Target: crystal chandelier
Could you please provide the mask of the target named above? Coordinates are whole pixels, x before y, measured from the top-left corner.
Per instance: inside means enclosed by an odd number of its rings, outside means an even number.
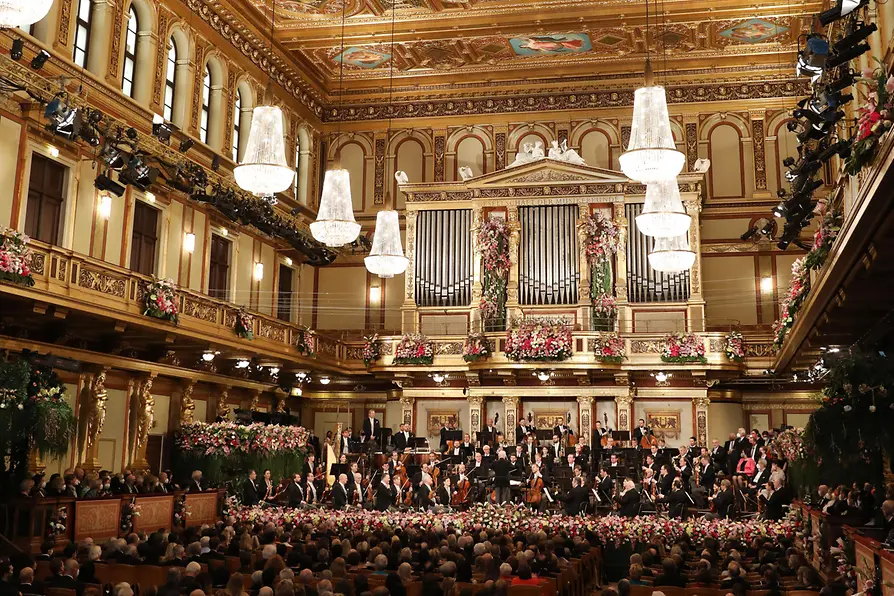
[[[25,28],[39,21],[45,17],[52,5],[53,0],[0,0],[0,28],[11,28],[20,27]]]
[[[378,211],[372,247],[369,256],[365,257],[364,261],[368,271],[383,278],[390,278],[405,271],[408,265],[408,260],[404,255],[401,243],[398,212],[389,210]]]
[[[689,270],[695,261],[695,253],[691,250],[687,234],[673,237],[655,237],[653,248],[648,257],[649,265],[657,271],[668,273],[676,273]]]
[[[664,87],[653,84],[653,75],[650,61],[647,58],[645,68],[645,86],[635,90],[634,106],[630,140],[626,152],[619,157],[620,168],[628,178],[644,183],[675,178],[680,172],[685,162],[684,154],[676,150],[670,125],[665,92]]]
[[[645,203],[641,214],[636,217],[636,224],[641,233],[647,236],[656,237],[671,237],[685,234],[689,229],[691,217],[685,213],[676,177],[669,180],[665,180],[648,183],[646,187]]]
[[[260,196],[271,196],[289,189],[293,183],[295,171],[287,165],[283,132],[283,116],[280,108],[272,105],[263,105],[254,107],[249,135],[242,162],[234,170],[234,176],[240,188]],[[266,97],[265,103],[272,104]]]
[[[336,164],[333,168],[326,171],[322,190],[320,206],[316,220],[310,224],[311,233],[315,239],[331,247],[339,247],[354,241],[359,235],[361,227],[354,219],[349,172]]]

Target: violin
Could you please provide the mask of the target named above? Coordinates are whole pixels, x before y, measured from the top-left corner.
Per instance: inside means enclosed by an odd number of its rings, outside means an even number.
[[[439,483],[439,479],[441,471],[439,467],[433,466],[430,471],[431,476],[433,481],[433,486],[437,486]]]
[[[544,486],[544,482],[542,477],[533,477],[533,475],[528,484],[529,484],[525,491],[525,503],[535,505],[539,505],[542,500],[542,493]]]

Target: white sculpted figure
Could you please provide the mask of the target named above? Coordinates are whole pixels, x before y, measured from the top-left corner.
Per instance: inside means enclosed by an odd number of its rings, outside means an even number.
[[[536,141],[534,146],[531,152],[531,161],[536,161],[545,158],[544,144],[540,141]]]
[[[473,178],[474,176],[472,169],[468,166],[461,166],[458,170],[461,177],[462,181],[467,181]]]
[[[567,145],[567,141],[563,140],[560,146],[559,142],[554,140],[551,144],[552,145],[549,151],[549,158],[558,161],[579,165],[586,165],[586,163],[574,149],[569,149]]]
[[[513,167],[529,163],[543,159],[545,155],[543,144],[541,141],[536,141],[533,145],[530,143],[524,143],[521,150],[517,152],[515,159],[508,167]]]
[[[407,174],[403,171],[397,171],[395,174],[395,178],[399,185],[400,184],[407,184],[408,182],[408,178]]]

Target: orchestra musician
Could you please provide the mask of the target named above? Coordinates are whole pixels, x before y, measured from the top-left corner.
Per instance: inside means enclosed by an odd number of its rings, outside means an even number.
[[[482,453],[479,452],[475,454],[474,463],[469,471],[468,475],[471,480],[478,481],[482,481],[487,479],[489,474],[489,469],[486,463],[484,462]]]
[[[300,483],[300,473],[295,473],[292,480],[287,487],[285,493],[287,501],[290,507],[299,507],[304,501],[304,491]]]
[[[582,485],[579,476],[572,478],[572,486],[569,492],[559,499],[565,503],[565,511],[567,515],[578,515],[584,510],[584,506],[589,502],[589,491]]]
[[[305,502],[309,505],[318,503],[319,499],[318,492],[314,482],[314,475],[310,473],[305,476],[306,479],[304,487],[304,494]]]
[[[374,489],[374,495],[375,509],[381,512],[385,511],[393,504],[394,496],[389,476],[386,472],[382,476],[379,482]]]
[[[549,449],[549,458],[554,462],[559,462],[562,458],[563,448],[561,444],[560,435],[554,432],[552,439],[552,444]]]
[[[435,501],[436,503],[445,507],[450,507],[452,502],[455,491],[449,476],[445,476],[440,486],[435,492]]]
[[[405,475],[406,473],[405,467],[397,451],[392,451],[391,456],[387,464],[387,473],[393,478],[399,475]]]
[[[693,490],[693,496],[696,501],[696,505],[700,508],[705,508],[707,505],[707,496],[713,489],[716,477],[716,471],[710,460],[709,456],[705,455],[700,458],[697,464],[698,480],[697,485]]]
[[[273,483],[270,470],[269,469],[264,471],[264,487],[265,491],[264,495],[263,500],[267,502],[272,502],[276,500],[277,494],[276,485]]]
[[[343,473],[339,475],[336,485],[332,488],[332,500],[333,508],[337,510],[344,510],[347,504],[352,502],[353,499],[349,493],[349,489],[347,485],[348,479],[346,474]]]
[[[439,448],[440,452],[445,453],[447,452],[448,446],[447,433],[453,430],[454,423],[454,419],[452,417],[446,420],[440,431],[440,439]]]
[[[243,486],[243,503],[248,506],[254,506],[260,501],[259,488],[256,482],[257,475],[254,469],[248,471],[248,477]]]
[[[396,506],[402,505],[406,496],[406,491],[409,486],[409,480],[402,481],[400,476],[392,476],[392,504]]]
[[[635,488],[633,480],[629,477],[624,479],[623,484],[623,489],[617,499],[619,506],[618,514],[623,517],[634,517],[639,514],[641,496]]]
[[[543,478],[545,483],[549,483],[550,479],[550,475],[549,471],[548,466],[544,465],[544,461],[543,457],[540,453],[536,453],[533,463],[537,465]]]
[[[595,428],[593,432],[593,443],[594,448],[602,447],[603,437],[610,437],[611,430],[607,428],[603,428],[601,421],[597,420],[595,423]]]
[[[682,478],[684,490],[689,490],[690,481],[692,474],[692,469],[688,461],[685,456],[680,456],[678,465],[676,467],[678,475]]]
[[[583,435],[578,437],[577,443],[575,446],[576,452],[579,448],[580,454],[584,457],[587,464],[591,462],[592,451],[587,441],[588,441],[587,437]]]
[[[574,433],[570,426],[566,425],[563,421],[561,423],[555,426],[553,430],[554,435],[559,437],[566,436],[573,436]]]
[[[610,501],[614,490],[614,481],[605,468],[600,468],[598,476],[598,480],[597,489],[602,499]]]
[[[468,461],[471,457],[472,458],[475,452],[475,446],[471,443],[470,434],[465,432],[463,436],[463,441],[460,446],[461,450],[464,460]]]
[[[639,448],[643,437],[648,435],[649,431],[648,427],[646,427],[644,419],[640,418],[638,422],[638,426],[634,429],[633,433],[634,441]]]
[[[733,511],[735,498],[731,482],[727,479],[723,479],[720,484],[719,491],[716,492],[714,496],[709,498],[712,502],[712,508],[721,519],[727,519]]]
[[[342,432],[340,439],[340,453],[343,457],[346,454],[351,452],[351,442],[350,438],[351,434],[351,428],[345,428]],[[342,463],[340,459],[339,463]]]
[[[481,450],[482,458],[484,462],[488,465],[492,464],[493,458],[491,451],[491,446],[488,444],[484,444]]]
[[[368,416],[366,420],[364,420],[363,432],[369,441],[372,441],[378,443],[381,438],[381,424],[379,420],[375,418],[375,411],[371,409],[368,412]]]
[[[493,463],[492,468],[495,474],[494,479],[495,499],[497,504],[501,504],[511,500],[509,476],[511,468],[511,464],[507,458],[505,451],[501,449],[498,453],[497,460]]]
[[[543,491],[545,484],[539,467],[536,463],[531,465],[531,475],[528,481],[525,493],[525,503],[529,505],[532,509],[536,509],[541,512],[545,510],[547,502],[543,497]]]
[[[666,495],[670,493],[675,477],[670,474],[670,466],[667,464],[661,464],[658,480],[659,484],[659,493]]]
[[[414,498],[416,506],[427,509],[433,505],[432,497],[433,497],[432,479],[431,475],[424,473],[420,485],[414,495]]]
[[[316,462],[316,458],[313,453],[309,453],[306,458],[303,467],[302,471],[302,475],[306,475],[308,473],[315,473]],[[266,479],[266,472],[265,477]]]
[[[410,439],[412,439],[414,435],[409,431],[409,425],[403,423],[400,424],[398,433],[392,438],[395,449],[399,452],[406,451],[409,447]]]
[[[673,482],[671,492],[664,494],[660,494],[657,501],[659,503],[668,505],[668,513],[671,518],[684,518],[686,507],[690,500],[683,489],[682,481],[677,477]]]
[[[528,435],[525,440],[523,447],[525,458],[527,462],[534,462],[537,449],[534,443],[534,438],[532,435]]]

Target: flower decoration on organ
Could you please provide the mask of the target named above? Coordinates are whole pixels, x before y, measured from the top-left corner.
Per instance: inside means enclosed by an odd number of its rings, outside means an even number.
[[[253,322],[255,318],[241,307],[236,313],[234,330],[238,337],[249,340],[253,340]]]
[[[693,333],[685,334],[678,334],[674,333],[665,337],[663,344],[661,357],[662,361],[672,363],[685,363],[698,362],[703,364],[708,363],[705,354],[705,348],[703,339],[699,336]]]
[[[145,293],[145,306],[144,315],[169,321],[177,325],[179,318],[178,313],[179,309],[178,304],[177,285],[170,279],[161,279],[155,278],[147,287]]]
[[[601,362],[620,364],[626,357],[626,346],[624,341],[617,333],[609,332],[607,333],[603,332],[598,335],[594,341],[594,354],[596,359]]]
[[[305,448],[308,432],[302,427],[278,425],[266,425],[259,423],[242,425],[231,422],[207,423],[195,423],[182,426],[176,438],[177,446],[182,450],[208,456],[222,455],[227,456],[237,453],[258,453],[275,454],[279,452],[291,452]]]
[[[611,219],[600,212],[596,212],[585,217],[580,226],[584,237],[583,246],[585,255],[590,269],[590,296],[593,307],[593,316],[598,319],[603,319],[603,328],[606,320],[611,321],[617,314],[617,306],[614,294],[614,282],[612,270],[612,259],[620,245],[621,235],[619,226]]]
[[[491,350],[490,343],[485,335],[481,333],[473,333],[468,335],[464,342],[463,347],[462,354],[464,362],[473,362],[487,358],[492,354]]]
[[[369,366],[380,358],[382,346],[378,333],[364,337],[363,356],[364,365],[368,367]]]
[[[511,231],[509,226],[503,218],[488,216],[481,224],[477,233],[478,251],[481,255],[481,260],[483,268],[482,289],[482,295],[479,305],[480,315],[487,328],[499,325],[505,319],[505,305],[507,297],[507,288],[508,276],[511,265],[509,242]]]
[[[508,359],[516,361],[561,361],[570,358],[573,354],[573,340],[570,326],[561,321],[539,320],[524,320],[507,330],[505,348],[505,354]]]
[[[31,240],[28,236],[17,231],[6,227],[0,227],[0,281],[7,281],[28,286],[34,286],[34,281],[31,270],[32,252],[28,245]]]
[[[725,352],[728,359],[735,362],[743,362],[745,357],[744,346],[744,338],[740,331],[733,330],[728,333],[725,338]]]
[[[432,364],[434,356],[434,347],[432,342],[423,334],[404,334],[396,348],[393,364],[400,365]]]
[[[613,295],[607,294],[602,294],[592,298],[594,317],[608,319],[616,316],[618,311],[616,299]]]

